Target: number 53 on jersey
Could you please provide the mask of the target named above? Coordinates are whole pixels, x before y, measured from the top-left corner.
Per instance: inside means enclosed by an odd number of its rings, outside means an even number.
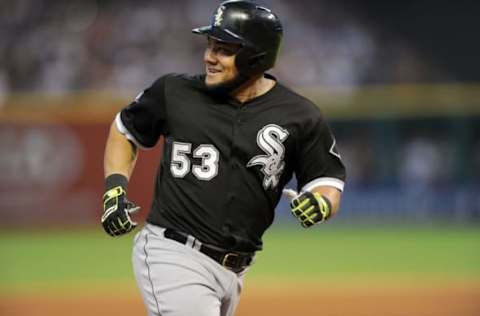
[[[183,178],[191,171],[194,176],[199,180],[208,181],[214,178],[218,173],[218,164],[220,155],[218,150],[211,144],[202,144],[193,150],[192,157],[201,159],[201,164],[197,165],[192,163],[188,155],[192,153],[192,143],[173,142],[172,147],[172,152],[170,170],[173,176],[177,178]]]

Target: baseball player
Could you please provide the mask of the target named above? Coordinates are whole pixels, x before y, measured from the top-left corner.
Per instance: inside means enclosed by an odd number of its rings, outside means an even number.
[[[256,252],[262,249],[262,235],[271,224],[284,187],[295,173],[299,192],[287,191],[291,199],[292,213],[304,228],[329,220],[337,211],[345,178],[345,169],[335,145],[335,140],[322,114],[312,102],[289,89],[265,72],[274,66],[282,37],[282,26],[277,16],[270,10],[249,1],[225,1],[214,12],[210,25],[194,29],[194,33],[205,36],[207,46],[204,54],[205,74],[195,76],[172,74],[162,76],[136,97],[134,101],[118,113],[111,127],[106,146],[104,163],[106,182],[106,191],[103,198],[104,211],[101,221],[106,232],[114,237],[131,232],[137,225],[129,215],[139,208],[127,199],[128,181],[134,168],[138,148],[153,148],[162,134],[165,139],[164,149],[156,179],[153,202],[144,228],[134,237],[133,262],[134,273],[149,315],[176,316],[206,316],[233,315],[239,299],[244,274],[253,261]]]

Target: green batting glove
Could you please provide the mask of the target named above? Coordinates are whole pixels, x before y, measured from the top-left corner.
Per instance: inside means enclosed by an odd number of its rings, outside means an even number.
[[[298,219],[303,227],[306,228],[313,226],[314,224],[323,222],[327,220],[331,215],[331,203],[327,197],[323,196],[318,193],[313,193],[306,191],[294,198],[292,200],[290,205],[292,214]]]
[[[125,190],[120,186],[116,186],[105,193],[103,197],[103,214],[101,218],[101,222],[104,229],[110,236],[117,236],[125,234],[133,230],[138,224],[131,219],[130,214],[138,211],[140,208],[133,203],[127,200]]]

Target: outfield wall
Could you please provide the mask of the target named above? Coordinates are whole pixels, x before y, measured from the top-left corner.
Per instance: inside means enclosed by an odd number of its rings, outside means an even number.
[[[103,193],[103,153],[109,127],[108,123],[44,122],[33,122],[5,123],[0,126],[0,149],[2,153],[0,161],[0,173],[2,177],[0,184],[0,199],[2,224],[7,225],[53,224],[61,222],[80,223],[90,223],[98,220],[101,209],[101,197]],[[157,149],[142,153],[129,189],[131,197],[147,209],[152,190],[153,180],[150,176],[156,171],[161,145]]]

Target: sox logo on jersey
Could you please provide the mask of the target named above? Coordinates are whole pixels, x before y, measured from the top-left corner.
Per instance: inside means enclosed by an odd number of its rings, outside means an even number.
[[[247,167],[258,165],[262,166],[261,170],[264,175],[263,185],[266,191],[269,187],[274,188],[278,185],[280,177],[285,165],[284,160],[285,148],[283,143],[289,135],[287,130],[275,124],[270,124],[263,127],[257,134],[257,144],[267,155],[258,155],[254,157],[247,163]]]

